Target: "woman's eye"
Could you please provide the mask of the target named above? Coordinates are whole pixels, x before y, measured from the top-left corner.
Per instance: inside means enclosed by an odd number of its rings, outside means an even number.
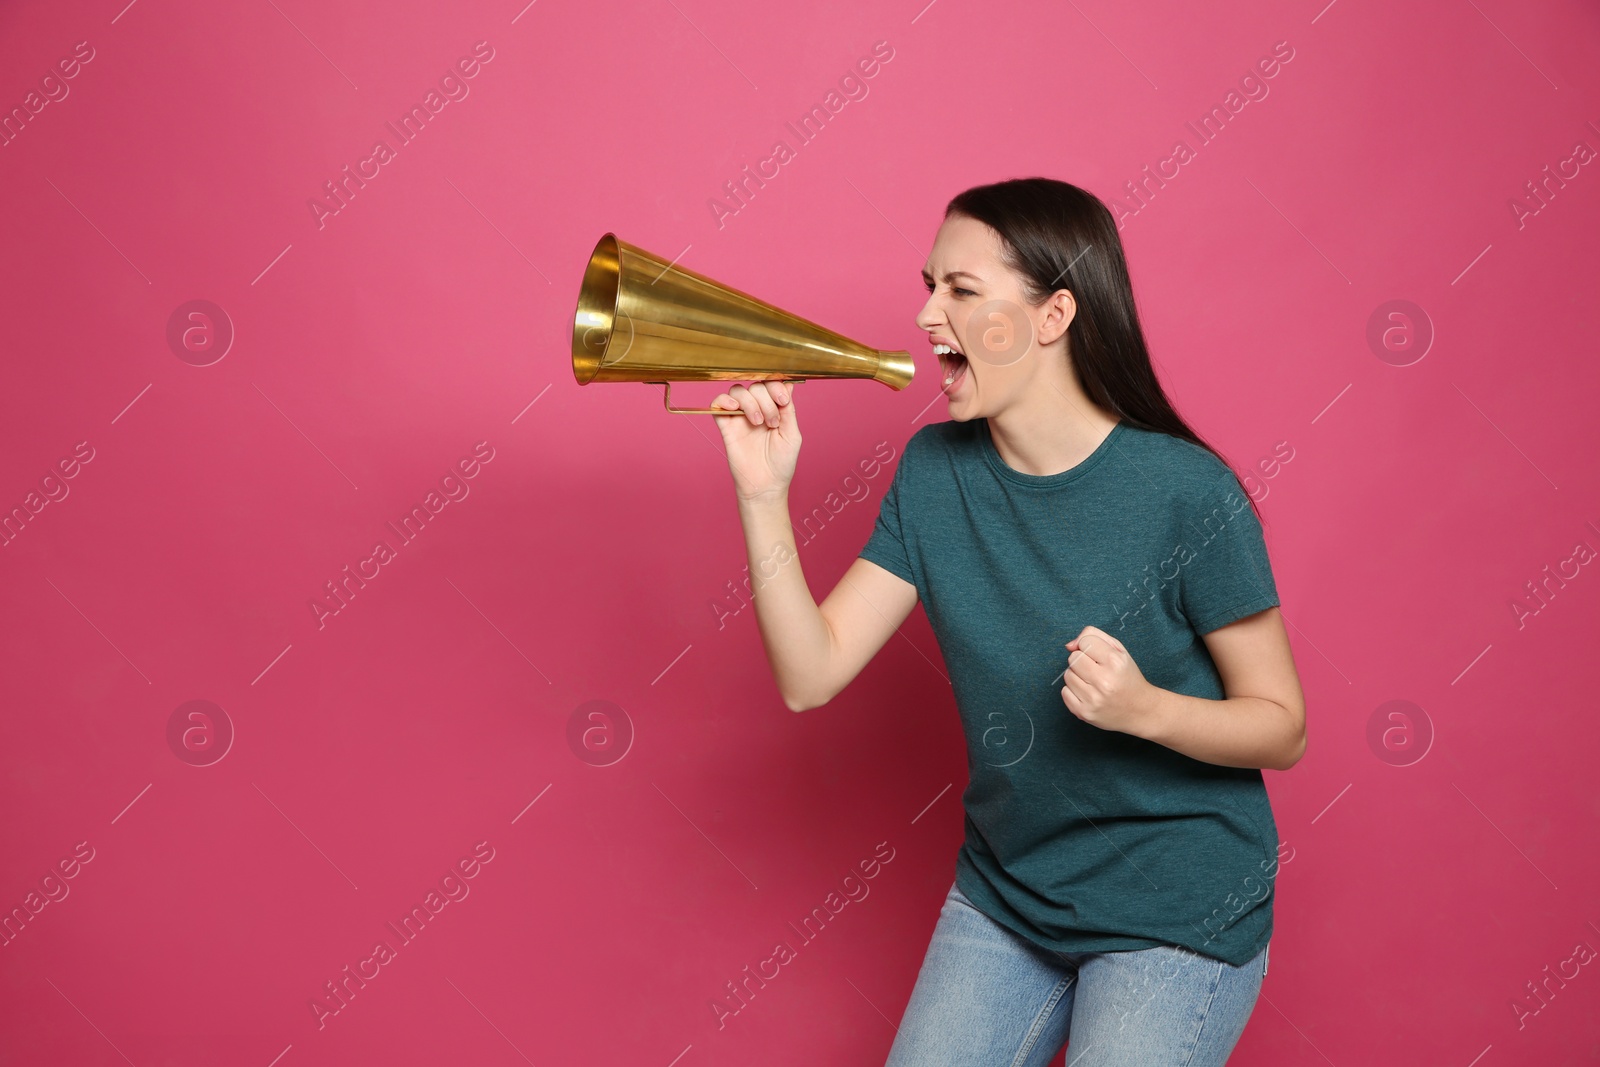
[[[931,294],[934,290],[935,286],[933,282],[925,280],[925,287]]]
[[[962,288],[953,288],[952,292],[962,295],[975,295],[974,291]]]

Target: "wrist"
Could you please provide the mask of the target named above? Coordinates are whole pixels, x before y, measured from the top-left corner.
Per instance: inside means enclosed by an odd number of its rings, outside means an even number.
[[[1182,695],[1151,684],[1146,698],[1144,713],[1137,718],[1141,726],[1138,737],[1170,747],[1175,740],[1184,711]]]
[[[775,507],[779,507],[787,513],[788,493],[788,486],[778,489],[768,490],[752,494],[736,493],[738,505],[741,510],[757,511]]]

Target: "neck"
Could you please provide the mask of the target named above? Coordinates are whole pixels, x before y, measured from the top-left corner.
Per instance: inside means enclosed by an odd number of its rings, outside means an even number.
[[[1079,385],[1063,351],[1061,358],[1045,362],[1059,372],[1039,375],[1025,393],[1024,398],[988,420],[989,433],[1001,458],[1012,468],[1026,474],[1048,476],[1071,469],[1083,461],[1101,445],[1120,419],[1116,414],[1093,403]]]

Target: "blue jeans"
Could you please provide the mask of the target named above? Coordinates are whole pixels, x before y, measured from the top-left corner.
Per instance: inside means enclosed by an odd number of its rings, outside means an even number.
[[[1267,948],[1240,967],[1173,945],[1133,951],[1060,953],[1034,945],[986,917],[953,885],[946,899],[885,1067],[1046,1067],[1070,1036],[1067,1067],[1214,1067],[1225,1063],[1253,1010],[1266,969]]]

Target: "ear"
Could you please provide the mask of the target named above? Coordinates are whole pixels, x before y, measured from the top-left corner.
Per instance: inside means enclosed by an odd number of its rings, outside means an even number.
[[[1076,302],[1071,290],[1061,289],[1051,294],[1040,308],[1043,317],[1039,324],[1037,334],[1039,344],[1047,345],[1065,335],[1076,314]]]

